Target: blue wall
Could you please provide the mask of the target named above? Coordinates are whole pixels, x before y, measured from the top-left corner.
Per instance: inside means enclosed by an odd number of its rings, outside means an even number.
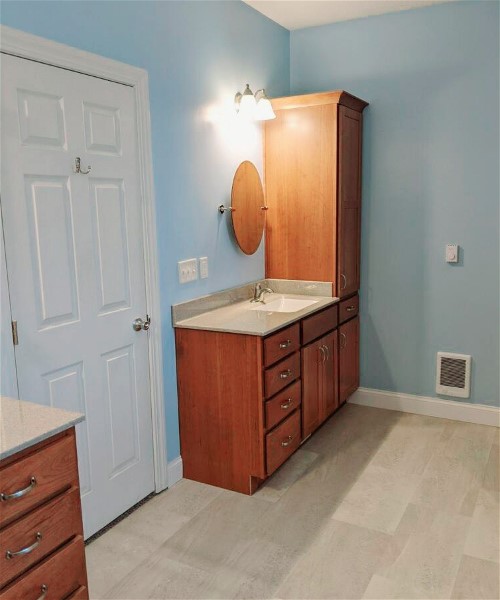
[[[291,33],[291,92],[298,93],[343,88],[371,103],[365,114],[363,170],[361,384],[366,387],[435,396],[435,355],[438,350],[472,354],[473,360],[472,402],[499,405],[499,3],[477,1],[452,3],[296,31]],[[460,244],[463,256],[458,266],[447,265],[444,261],[445,243]]]
[[[182,2],[106,1],[92,2],[4,1],[2,5],[2,24],[147,69],[149,73],[153,151],[160,267],[168,455],[169,461],[179,455],[177,400],[173,333],[170,315],[171,304],[262,277],[265,272],[262,248],[250,258],[237,249],[227,225],[227,217],[218,216],[216,206],[229,200],[233,174],[240,160],[249,159],[262,166],[261,126],[237,124],[231,104],[236,91],[249,82],[253,90],[265,87],[271,96],[287,95],[289,91],[289,33],[242,2]],[[209,257],[209,279],[180,286],[177,277],[177,260],[201,256]]]

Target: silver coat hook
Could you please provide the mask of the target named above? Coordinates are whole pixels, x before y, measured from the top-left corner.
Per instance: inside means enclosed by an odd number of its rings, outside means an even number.
[[[91,168],[90,164],[89,166],[88,164],[87,171],[83,171],[81,168],[81,161],[80,157],[76,157],[75,159],[75,163],[74,172],[78,174],[84,174],[84,175],[89,173],[91,169]]]

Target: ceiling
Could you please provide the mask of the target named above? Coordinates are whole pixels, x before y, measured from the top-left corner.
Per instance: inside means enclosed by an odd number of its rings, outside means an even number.
[[[455,0],[242,0],[247,4],[287,29],[292,30],[375,15],[417,8]]]

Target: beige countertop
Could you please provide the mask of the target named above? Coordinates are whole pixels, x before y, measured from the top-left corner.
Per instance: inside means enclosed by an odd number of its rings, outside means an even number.
[[[84,414],[77,413],[20,400],[0,396],[0,460],[12,455],[50,437],[75,425],[84,419]]]
[[[313,300],[314,304],[294,312],[267,312],[259,309],[259,305],[246,300],[233,303],[222,307],[207,311],[192,317],[181,320],[174,320],[174,327],[244,334],[259,336],[265,336],[311,314],[333,304],[338,303],[339,299],[334,297],[304,295],[296,294],[275,294],[265,295],[265,305],[284,296],[289,299],[308,300]]]

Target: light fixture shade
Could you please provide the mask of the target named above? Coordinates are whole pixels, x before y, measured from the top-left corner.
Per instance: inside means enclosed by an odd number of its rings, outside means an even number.
[[[235,97],[236,110],[243,118],[250,119],[254,118],[255,114],[256,104],[255,96],[249,87],[249,84],[247,84],[243,94],[237,93]]]
[[[265,95],[258,100],[255,115],[256,120],[261,120],[259,121],[267,120],[276,119],[276,114],[275,114],[270,101]]]

